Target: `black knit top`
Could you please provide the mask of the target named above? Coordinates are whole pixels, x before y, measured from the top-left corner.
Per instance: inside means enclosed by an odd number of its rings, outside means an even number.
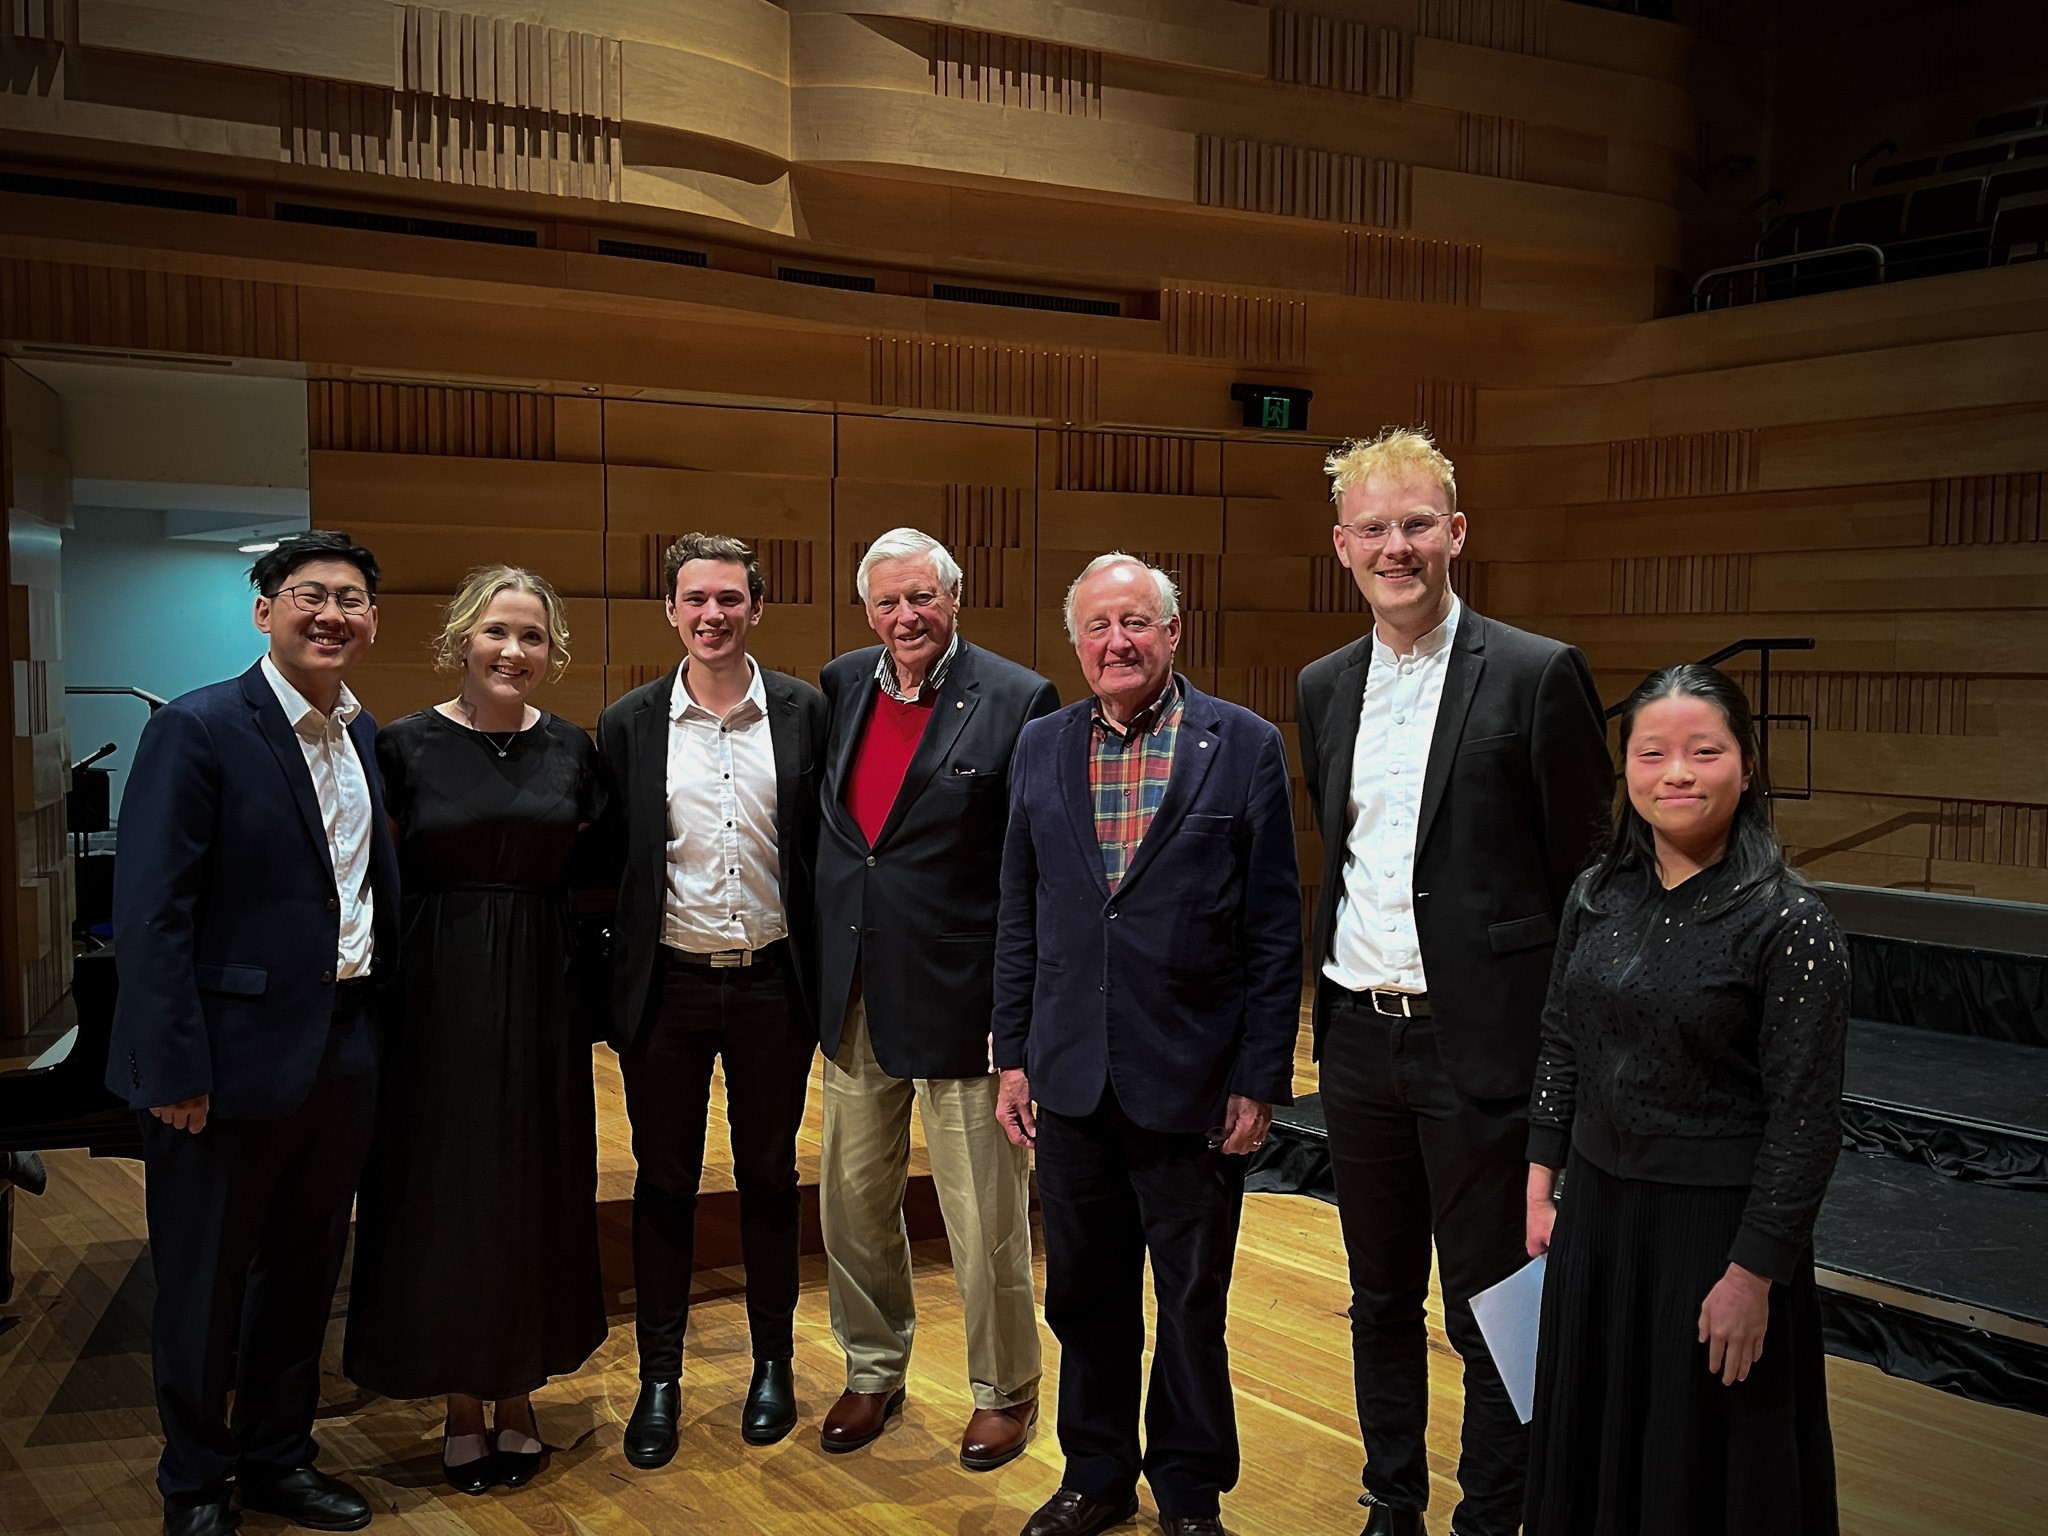
[[[1729,1259],[1770,1280],[1788,1281],[1805,1250],[1840,1147],[1839,1111],[1850,982],[1846,944],[1819,894],[1788,870],[1714,917],[1702,912],[1731,894],[1725,865],[1715,865],[1667,891],[1644,871],[1623,872],[1600,896],[1605,916],[1584,906],[1589,871],[1568,898],[1543,1019],[1542,1040],[1532,1100],[1529,1161],[1553,1168],[1564,1165],[1567,1147],[1613,1176],[1674,1184],[1749,1187],[1751,1194]]]

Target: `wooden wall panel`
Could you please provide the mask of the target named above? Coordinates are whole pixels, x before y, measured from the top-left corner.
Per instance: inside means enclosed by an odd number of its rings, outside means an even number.
[[[20,341],[192,355],[296,359],[299,355],[297,289],[293,285],[159,270],[0,257],[0,333]]]
[[[0,681],[7,750],[0,777],[5,794],[5,844],[0,856],[0,1036],[18,1036],[38,1023],[57,1005],[70,983],[74,904],[73,869],[64,825],[70,760],[64,693],[60,539],[71,522],[71,477],[61,403],[55,393],[10,362],[0,359],[0,593],[6,597],[6,677]]]
[[[1385,98],[1398,98],[1406,92],[1406,35],[1395,28],[1275,7],[1271,11],[1271,48],[1269,72],[1274,81]]]

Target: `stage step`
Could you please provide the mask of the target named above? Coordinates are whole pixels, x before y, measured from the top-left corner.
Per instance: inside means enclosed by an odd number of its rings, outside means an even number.
[[[1844,1136],[1852,1149],[1914,1160],[1952,1177],[1996,1182],[2033,1190],[2048,1190],[2048,1050],[2004,1041],[1944,1033],[1891,1023],[1857,1020],[1850,1024],[1843,1102]]]
[[[1816,1270],[1822,1289],[1829,1351],[1977,1399],[2048,1414],[2048,1278],[2040,1259],[2048,1250],[2048,1194],[1953,1178],[1902,1158],[1844,1151],[1819,1217],[1814,1240]]]

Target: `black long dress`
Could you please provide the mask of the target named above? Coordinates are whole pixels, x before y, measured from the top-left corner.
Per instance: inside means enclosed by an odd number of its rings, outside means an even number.
[[[344,1371],[362,1387],[400,1399],[457,1393],[490,1399],[518,1396],[579,1368],[606,1336],[596,1230],[596,1150],[590,1033],[569,982],[569,878],[581,826],[600,820],[604,793],[595,749],[585,732],[550,715],[511,737],[473,731],[431,709],[386,726],[377,743],[388,811],[398,824],[403,900],[402,1009],[386,1039],[377,1134],[359,1196]]]
[[[1561,930],[1531,1110],[1530,1160],[1566,1169],[1542,1298],[1526,1525],[1527,1536],[1833,1536],[1839,1530],[1823,1345],[1810,1235],[1839,1149],[1839,1104],[1849,987],[1846,945],[1817,892],[1783,870],[1744,893],[1719,864],[1666,891],[1639,869],[1621,873],[1603,913],[1590,913],[1574,891]],[[1771,1282],[1763,1352],[1745,1380],[1729,1386],[1708,1371],[1696,1328],[1703,1300],[1733,1262]]]

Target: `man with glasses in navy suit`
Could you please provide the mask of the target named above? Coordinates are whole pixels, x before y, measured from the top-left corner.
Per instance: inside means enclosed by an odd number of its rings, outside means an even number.
[[[147,1182],[147,1223],[157,1287],[152,1360],[165,1445],[158,1473],[167,1536],[216,1536],[235,1527],[228,1497],[313,1530],[355,1530],[370,1523],[370,1506],[353,1488],[313,1468],[321,1353],[377,1097],[376,994],[396,960],[397,876],[373,747],[376,727],[343,680],[376,636],[378,562],[343,533],[313,531],[284,540],[252,567],[255,626],[269,638],[268,654],[238,678],[187,693],[156,712],[141,739],[121,810],[113,911],[118,986],[107,1085],[141,1114]]]

